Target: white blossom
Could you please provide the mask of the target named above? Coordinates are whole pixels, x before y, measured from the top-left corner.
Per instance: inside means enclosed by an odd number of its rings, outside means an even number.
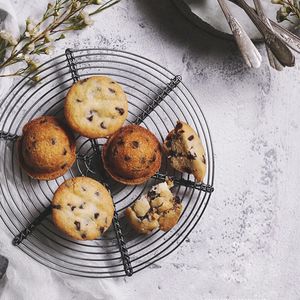
[[[18,44],[18,42],[16,38],[10,33],[4,30],[1,30],[0,32],[0,36],[3,40],[7,41],[10,45],[14,46]]]
[[[94,22],[89,15],[89,14],[83,11],[81,12],[80,13],[80,18],[83,20],[84,24],[88,25],[88,26],[93,24]]]
[[[53,40],[51,36],[50,37],[50,33],[48,30],[45,34],[45,42],[48,43],[52,41]]]
[[[44,51],[45,54],[49,55],[53,54],[54,47],[52,46],[48,46],[50,47],[46,47]]]
[[[26,47],[27,52],[31,52],[34,51],[35,47],[35,44],[34,43],[30,43],[27,47],[27,49]]]

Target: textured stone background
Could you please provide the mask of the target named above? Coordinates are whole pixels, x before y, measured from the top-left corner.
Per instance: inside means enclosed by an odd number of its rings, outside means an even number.
[[[184,80],[198,100],[207,118],[211,131],[215,149],[216,161],[215,191],[207,210],[197,227],[179,250],[170,256],[130,279],[110,280],[95,280],[75,278],[52,271],[36,263],[10,244],[10,238],[1,223],[0,240],[0,251],[11,260],[6,279],[0,283],[0,300],[6,300],[115,299],[300,299],[300,219],[300,198],[298,190],[300,183],[299,169],[300,163],[300,131],[299,127],[300,103],[299,99],[300,77],[299,66],[279,73],[271,70],[266,61],[259,70],[250,70],[245,67],[233,43],[222,41],[201,32],[182,17],[168,0],[122,0],[121,4],[99,16],[95,26],[80,34],[75,34],[60,44],[55,54],[60,53],[67,46],[75,47],[96,46],[128,50],[148,57],[162,64],[175,73],[182,74]],[[14,0],[20,20],[40,14],[47,2],[43,0]],[[262,54],[266,57],[264,48],[260,47]]]

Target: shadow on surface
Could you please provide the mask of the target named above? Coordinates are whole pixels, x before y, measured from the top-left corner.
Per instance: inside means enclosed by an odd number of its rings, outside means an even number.
[[[187,46],[192,50],[201,53],[206,53],[208,52],[212,55],[218,55],[225,52],[232,53],[232,51],[238,53],[236,48],[234,42],[210,35],[189,21],[177,8],[172,2],[171,0],[164,1],[156,0],[150,1],[145,0],[141,1],[136,1],[135,4],[137,8],[149,23],[154,31],[166,34],[172,41],[178,45]]]

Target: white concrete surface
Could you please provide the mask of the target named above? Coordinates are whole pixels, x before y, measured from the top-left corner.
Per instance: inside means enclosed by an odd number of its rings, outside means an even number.
[[[199,100],[209,123],[215,148],[216,162],[215,191],[207,210],[197,227],[180,249],[159,263],[131,278],[111,280],[82,279],[61,274],[40,265],[12,246],[4,225],[0,225],[0,251],[11,260],[6,279],[0,283],[0,300],[42,300],[141,299],[300,299],[300,198],[299,193],[300,177],[299,173],[300,159],[300,96],[300,79],[299,58],[297,67],[278,73],[268,67],[264,47],[259,47],[266,61],[259,70],[250,70],[245,67],[233,43],[222,41],[199,31],[179,14],[169,0],[135,0],[131,1],[123,0],[118,6],[98,16],[94,27],[82,33],[74,34],[60,44],[55,54],[61,53],[66,46],[81,47],[88,45],[124,49],[146,56],[164,65],[175,73],[181,74],[185,82]],[[20,19],[40,14],[47,2],[43,0],[14,0]]]

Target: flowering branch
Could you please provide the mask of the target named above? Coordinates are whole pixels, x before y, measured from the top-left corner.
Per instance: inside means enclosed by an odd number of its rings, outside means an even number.
[[[280,22],[287,20],[293,23],[292,19],[291,18],[295,17],[299,19],[300,19],[300,1],[298,0],[271,0],[272,3],[281,5],[281,6],[277,12],[277,21]]]
[[[50,55],[54,47],[55,42],[65,38],[65,34],[69,31],[81,30],[93,24],[91,16],[99,13],[120,1],[121,0],[109,0],[102,5],[100,0],[55,0],[55,3],[48,3],[47,8],[40,21],[36,23],[29,17],[26,21],[26,26],[24,32],[17,38],[7,31],[0,31],[0,70],[8,66],[18,64],[23,65],[18,70],[10,74],[0,74],[0,77],[13,76],[25,76],[36,70],[38,66],[36,59],[37,55],[45,54]],[[84,9],[95,5],[99,5],[97,9],[89,13]],[[38,75],[30,78],[35,81],[40,81]]]

